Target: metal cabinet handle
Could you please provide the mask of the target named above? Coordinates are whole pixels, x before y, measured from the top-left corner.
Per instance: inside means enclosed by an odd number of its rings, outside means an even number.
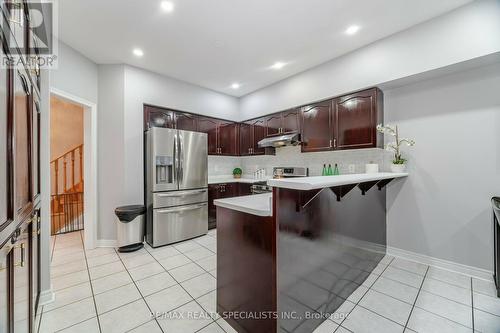
[[[336,141],[336,139],[334,139],[334,147],[336,147],[337,146]]]
[[[207,192],[207,190],[200,190],[196,191],[191,191],[188,193],[179,194],[169,193],[165,193],[159,194],[156,196],[161,197],[184,197],[186,196],[198,194]]]
[[[332,148],[332,141],[330,138],[329,143],[329,148]]]
[[[164,214],[166,214],[176,212],[183,212],[187,211],[194,210],[204,207],[208,205],[206,203],[198,205],[187,207],[180,208],[168,209],[158,210],[157,213]]]

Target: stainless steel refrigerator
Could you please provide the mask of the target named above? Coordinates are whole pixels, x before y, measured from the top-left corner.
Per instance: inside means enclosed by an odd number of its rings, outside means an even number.
[[[207,161],[208,157],[207,134],[189,131],[161,128],[150,128],[145,135],[145,200],[147,209],[146,232],[146,240],[151,246],[156,247],[182,241],[208,233],[208,186]]]

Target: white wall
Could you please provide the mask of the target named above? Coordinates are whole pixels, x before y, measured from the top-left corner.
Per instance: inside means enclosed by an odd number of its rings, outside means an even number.
[[[124,65],[99,65],[99,91],[97,124],[98,130],[97,140],[98,152],[97,166],[98,174],[97,186],[98,200],[98,224],[97,233],[98,245],[104,241],[116,239],[114,209],[121,204],[124,193],[125,176],[124,153],[126,149],[124,141],[125,132],[124,107]],[[130,175],[130,177],[143,177],[140,175]]]
[[[401,132],[406,137],[415,138],[417,145],[406,151],[410,161],[410,176],[406,181],[397,183],[388,188],[388,244],[393,247],[492,271],[492,220],[490,198],[500,193],[500,63],[402,87],[385,92],[385,123],[399,123]]]
[[[57,89],[89,101],[95,103],[98,101],[98,68],[96,64],[63,42],[59,41],[58,50],[58,68],[51,71],[51,88],[57,88]]]
[[[444,15],[374,43],[358,50],[243,97],[240,102],[240,120],[247,119],[295,106],[357,90],[458,63],[500,51],[500,1],[495,0],[477,1]]]

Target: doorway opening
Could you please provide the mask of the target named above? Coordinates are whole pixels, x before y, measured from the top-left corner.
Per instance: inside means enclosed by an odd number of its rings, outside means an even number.
[[[50,201],[51,217],[51,235],[67,233],[84,229],[84,184],[85,180],[84,173],[84,106],[64,99],[52,94],[50,102],[50,149],[51,197]]]

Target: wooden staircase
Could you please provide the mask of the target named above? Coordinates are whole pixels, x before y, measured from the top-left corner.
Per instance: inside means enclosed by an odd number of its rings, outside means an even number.
[[[84,226],[83,213],[84,172],[83,171],[83,145],[80,145],[51,161],[50,165],[52,178],[51,191],[51,234],[54,235],[73,231],[82,230]]]

